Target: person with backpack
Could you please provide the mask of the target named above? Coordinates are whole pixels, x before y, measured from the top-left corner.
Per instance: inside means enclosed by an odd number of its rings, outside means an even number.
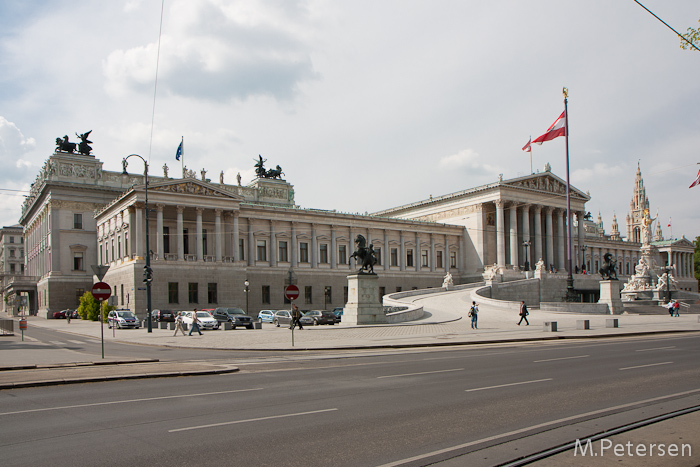
[[[526,323],[526,325],[529,325],[529,321],[528,321],[527,317],[529,313],[526,306],[524,301],[521,301],[520,310],[519,314],[521,317],[520,321],[516,324],[520,325],[524,319]]]
[[[293,303],[292,315],[292,319],[290,327],[293,330],[295,326],[298,326],[300,330],[304,330],[300,320],[302,315],[297,305]]]
[[[469,312],[467,316],[471,318],[471,328],[473,329],[477,329],[478,309],[478,305],[473,301]]]

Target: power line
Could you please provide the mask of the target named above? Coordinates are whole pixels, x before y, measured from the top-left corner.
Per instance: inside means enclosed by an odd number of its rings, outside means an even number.
[[[634,0],[635,2],[647,11],[657,19],[665,25],[675,33],[683,40],[685,41],[692,47],[699,51],[700,51],[700,48],[699,48],[692,42],[682,35],[672,27],[647,8],[637,0]]]

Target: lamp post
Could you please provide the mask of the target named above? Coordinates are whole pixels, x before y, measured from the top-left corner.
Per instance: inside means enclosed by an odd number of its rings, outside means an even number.
[[[586,251],[588,247],[587,245],[580,245],[579,248],[582,253],[581,256],[581,269],[582,271],[586,269],[585,265],[586,263]]]
[[[666,275],[666,301],[669,302],[671,301],[670,282],[670,272],[674,269],[670,266],[666,266],[663,268]]]
[[[522,244],[525,249],[525,261],[524,268],[525,272],[530,270],[529,265],[528,254],[528,250],[531,244],[532,243],[528,240],[522,242]]]
[[[244,283],[245,287],[246,301],[246,314],[250,313],[249,312],[249,286],[250,284],[248,280],[246,279]]]
[[[151,293],[152,271],[150,261],[149,232],[149,219],[148,196],[148,163],[143,157],[137,154],[131,154],[122,160],[123,168],[122,175],[128,175],[126,170],[127,166],[127,160],[131,157],[136,157],[142,160],[144,165],[145,204],[144,202],[145,209],[146,227],[145,229],[146,243],[145,247],[146,251],[146,257],[144,271],[144,282],[146,283],[147,299],[147,332],[152,333],[151,308],[152,308]]]

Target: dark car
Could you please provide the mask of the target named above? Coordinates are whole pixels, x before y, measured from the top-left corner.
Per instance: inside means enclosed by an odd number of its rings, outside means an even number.
[[[305,313],[300,319],[301,325],[320,325],[325,324],[334,325],[336,321],[335,316],[332,312],[329,311],[313,310]]]
[[[281,325],[285,325],[290,326],[292,318],[290,310],[279,310],[275,312],[273,320],[273,324],[278,327]]]
[[[218,307],[212,312],[212,316],[218,321],[221,322],[230,321],[234,330],[238,326],[246,327],[248,329],[254,329],[254,321],[252,317],[247,315],[242,309],[233,307]]]
[[[332,310],[332,312],[336,318],[336,322],[338,322],[338,323],[342,321],[342,317],[344,309],[344,307],[337,307]]]
[[[153,310],[151,316],[152,320],[159,322],[175,322],[175,313],[171,310]]]

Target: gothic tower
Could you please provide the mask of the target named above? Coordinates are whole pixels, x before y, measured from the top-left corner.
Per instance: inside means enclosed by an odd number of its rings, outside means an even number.
[[[641,236],[644,210],[649,208],[649,201],[646,195],[640,167],[638,162],[638,168],[636,173],[634,190],[630,204],[630,212],[627,217],[627,237],[628,241],[641,243],[642,239]]]

